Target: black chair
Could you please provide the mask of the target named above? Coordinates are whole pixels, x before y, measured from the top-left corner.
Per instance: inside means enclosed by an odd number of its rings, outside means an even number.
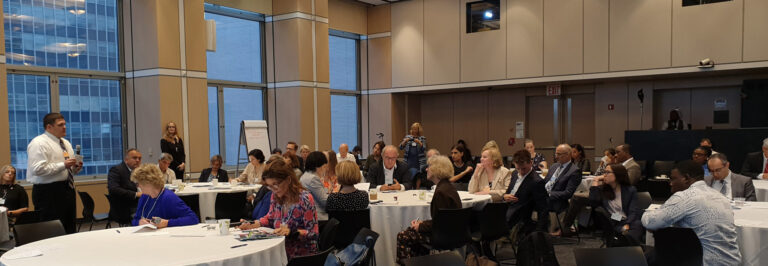
[[[16,218],[14,225],[28,224],[32,223],[36,223],[41,221],[40,216],[40,211],[36,210],[35,211],[31,211],[23,212]]]
[[[290,260],[287,265],[290,266],[320,266],[324,265],[326,259],[333,249],[334,248],[329,248],[321,252],[310,255],[305,256],[301,256],[295,257]]]
[[[692,229],[686,228],[663,228],[653,232],[655,245],[654,249],[655,253],[655,263],[651,264],[662,265],[702,265],[703,261],[703,252],[700,240]]]
[[[113,205],[113,201],[109,194],[104,194],[108,201],[110,207],[110,211],[108,213],[107,223],[107,227],[105,228],[110,228],[111,226],[111,222],[114,222],[118,224],[118,227],[128,226],[132,225],[129,223],[131,223],[130,219],[127,221],[122,221],[120,220],[124,218],[118,218],[118,214],[117,216],[113,211],[114,210]],[[131,218],[133,217],[128,217]]]
[[[77,231],[79,232],[81,227],[83,223],[90,222],[89,232],[91,231],[94,223],[97,222],[108,221],[108,213],[104,213],[94,214],[95,204],[93,198],[86,192],[78,191],[83,207],[82,214],[83,218],[79,223]]]
[[[656,176],[665,175],[669,176],[673,167],[674,167],[675,163],[674,161],[654,161],[653,164],[653,172],[651,176],[655,178]]]
[[[335,239],[334,246],[338,249],[342,249],[349,245],[362,228],[370,228],[370,209],[363,209],[365,210],[347,211],[328,211],[329,218],[339,220],[339,225]]]
[[[574,249],[575,260],[577,266],[647,266],[646,260],[642,249],[638,246],[631,247],[598,248],[578,248]]]
[[[40,240],[65,235],[66,233],[60,220],[53,220],[49,221],[18,225],[20,224],[15,225],[13,230],[17,247]]]
[[[462,266],[466,265],[464,261],[458,254],[451,252],[447,252],[438,254],[414,257],[404,260],[403,263],[407,266]]]
[[[231,193],[218,193],[216,197],[215,208],[215,219],[230,219],[231,222],[238,222],[242,218],[242,211],[246,203],[246,199],[247,191]]]
[[[472,212],[472,207],[457,209],[439,209],[435,217],[433,217],[432,228],[432,236],[429,245],[425,245],[427,248],[437,250],[451,250],[461,248],[471,241],[470,228],[470,224]]]
[[[377,240],[379,236],[379,234],[373,231],[368,228],[363,228],[359,230],[352,243],[361,244],[368,246],[369,250],[366,256],[360,264],[361,265],[376,265],[375,256],[375,252],[374,248]],[[372,239],[367,240],[369,236]]]
[[[199,194],[194,194],[190,195],[183,195],[178,197],[198,216],[196,217],[200,217],[199,196]]]
[[[652,198],[649,192],[639,192],[637,193],[638,201],[638,207],[640,210],[644,210],[648,208],[652,203]]]
[[[325,250],[333,247],[337,232],[339,223],[341,223],[337,219],[331,218],[323,227],[320,233],[318,242],[318,246],[319,250]]]
[[[480,214],[480,231],[472,236],[472,240],[475,242],[480,242],[481,249],[486,256],[492,256],[496,253],[490,251],[490,243],[508,235],[509,237],[509,228],[507,222],[506,215],[509,204],[501,202],[503,203],[487,203]]]

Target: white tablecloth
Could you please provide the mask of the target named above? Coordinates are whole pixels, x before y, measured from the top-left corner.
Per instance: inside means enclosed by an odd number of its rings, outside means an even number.
[[[378,193],[378,199],[382,200],[385,202],[370,206],[371,212],[371,229],[380,235],[375,246],[376,259],[377,265],[395,265],[396,255],[396,238],[398,233],[410,226],[411,221],[418,218],[422,220],[426,220],[431,219],[429,200],[431,201],[432,193],[427,193],[427,200],[419,200],[415,190],[392,193]],[[492,198],[488,195],[473,195],[463,191],[459,191],[459,195],[462,199],[462,204],[464,208],[472,206],[476,210],[481,210]],[[394,196],[398,196],[398,202],[393,201]]]
[[[764,202],[768,202],[768,180],[753,180],[753,184],[754,184],[757,201]]]
[[[4,206],[0,206],[0,242],[10,240],[9,235],[8,213],[8,209]]]
[[[126,228],[99,230],[62,236],[31,243],[5,253],[0,259],[0,265],[121,265],[283,265],[287,264],[284,238],[241,242],[235,239],[235,235],[218,236],[218,230],[206,230],[200,225],[160,229],[155,232],[130,234]],[[9,255],[19,254],[28,251],[40,251],[44,255],[30,258],[8,259]],[[179,234],[207,234],[203,237],[175,236]],[[230,247],[246,243],[246,246],[235,248]]]
[[[747,202],[741,209],[734,209],[734,220],[738,237],[737,241],[742,258],[742,265],[768,265],[768,202]],[[653,246],[653,236],[649,231],[646,235],[646,243]],[[659,204],[652,204],[649,209],[658,208]]]
[[[204,221],[206,217],[215,217],[215,205],[216,195],[219,193],[233,193],[245,191],[249,191],[253,192],[258,190],[262,185],[231,185],[228,183],[219,183],[214,190],[210,183],[188,183],[182,191],[176,191],[176,195],[181,196],[199,194],[200,221]]]

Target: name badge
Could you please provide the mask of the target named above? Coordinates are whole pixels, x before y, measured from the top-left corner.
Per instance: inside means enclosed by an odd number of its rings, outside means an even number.
[[[5,198],[0,198],[0,205],[4,205],[6,200]]]
[[[622,219],[622,215],[619,213],[613,213],[610,218],[613,220],[617,221],[621,221]]]
[[[411,146],[416,147],[417,145],[417,143],[413,142],[412,142]]]

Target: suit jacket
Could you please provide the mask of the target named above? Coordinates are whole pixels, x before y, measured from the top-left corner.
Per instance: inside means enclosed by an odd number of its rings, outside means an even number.
[[[130,223],[132,210],[136,208],[138,201],[136,197],[137,185],[130,180],[131,171],[128,168],[126,164],[123,162],[110,168],[108,175],[108,190],[111,200],[110,212],[117,222],[121,224],[126,224]]]
[[[756,195],[755,190],[752,179],[749,177],[737,174],[732,172],[731,177],[731,181],[732,197],[744,197],[748,201],[756,201]],[[711,187],[713,182],[713,176],[706,176],[704,179],[707,185]]]
[[[430,212],[432,217],[436,217],[439,209],[458,209],[462,208],[461,200],[456,189],[448,179],[441,179],[437,185],[432,199],[430,205]],[[432,224],[433,220],[425,220],[419,226],[418,232],[425,233],[431,232]]]
[[[630,228],[638,228],[643,224],[639,221],[642,216],[643,212],[638,205],[638,197],[636,188],[632,186],[620,186],[621,194],[622,210],[627,217],[627,218],[619,223],[622,226],[629,223]],[[590,204],[593,208],[602,207],[607,211],[610,209],[608,208],[610,200],[602,196],[601,186],[591,186],[589,196]]]
[[[405,189],[411,189],[413,186],[412,182],[412,178],[409,171],[406,163],[398,160],[396,162],[396,167],[394,171],[393,178],[398,181],[401,185],[405,186]],[[385,176],[384,171],[383,160],[375,165],[369,171],[367,180],[370,182],[370,187],[375,188],[379,185],[385,185]]]
[[[757,151],[759,152],[748,153],[746,157],[741,170],[741,174],[752,178],[756,178],[759,174],[763,173],[763,155],[761,151]]]
[[[226,171],[222,169],[218,169],[217,176],[217,180],[220,182],[229,182],[229,180],[228,175]],[[203,170],[202,171],[199,178],[199,182],[207,182],[208,178],[211,174],[212,168],[207,168]]]
[[[568,201],[573,195],[582,179],[581,172],[579,168],[572,162],[568,166],[563,169],[552,188],[549,194],[548,201],[549,211],[559,212],[564,211],[569,205]],[[547,176],[544,181],[545,184],[551,180],[554,174],[561,164],[559,163],[554,163],[550,168]]]
[[[639,163],[638,165],[632,157],[626,164],[625,167],[627,170],[631,185],[636,186],[641,179],[642,177],[641,169],[639,165]]]
[[[544,187],[544,181],[540,178],[536,172],[532,170],[524,177],[522,182],[514,195],[519,201],[509,203],[509,207],[507,211],[507,218],[508,224],[512,227],[518,223],[524,223],[525,226],[534,224],[531,218],[534,210],[537,211],[539,219],[538,226],[540,230],[544,230],[550,224],[543,219],[548,219],[547,193]],[[510,194],[518,178],[518,171],[513,171],[510,182],[505,194]]]

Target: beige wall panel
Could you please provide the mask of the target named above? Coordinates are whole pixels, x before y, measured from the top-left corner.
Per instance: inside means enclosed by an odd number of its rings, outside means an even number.
[[[367,33],[370,35],[373,34],[386,32],[390,32],[391,26],[391,5],[381,5],[377,6],[368,8],[368,29]]]
[[[736,129],[740,127],[741,123],[741,91],[740,87],[731,87],[729,88],[717,88],[693,89],[691,93],[691,112],[697,114],[689,120],[692,125],[692,129],[705,129],[709,126],[715,129]],[[725,99],[727,102],[726,110],[729,110],[729,123],[725,124],[714,124],[713,120],[714,102],[717,99]]]
[[[315,144],[315,133],[314,129],[315,125],[314,116],[315,104],[314,97],[314,88],[304,87],[299,87],[299,97],[293,99],[298,99],[298,103],[301,105],[299,117],[291,118],[302,121],[300,123],[301,127],[292,129],[290,130],[301,130],[300,139],[295,140],[297,143],[309,145],[311,147],[317,147],[317,149],[322,148]]]
[[[438,149],[442,155],[449,155],[451,146],[458,140],[453,137],[454,120],[453,113],[454,104],[453,95],[449,94],[430,94],[421,96],[421,106],[422,124],[427,141],[428,147]],[[402,141],[403,136],[395,136],[396,144]]]
[[[301,89],[293,87],[294,88],[280,88],[276,90],[277,103],[275,107],[276,120],[275,127],[277,131],[275,135],[277,145],[275,146],[284,149],[285,142],[292,141],[299,143],[299,145],[305,144],[310,146],[314,151],[314,141],[310,142],[302,142],[301,134],[304,130],[301,116],[305,103],[312,107],[311,95],[308,103],[305,97],[301,97]],[[293,104],[283,104],[287,102],[295,103]]]
[[[766,16],[766,10],[768,10],[768,1],[760,0],[744,0],[744,36],[743,61],[747,61],[768,60],[768,37],[768,16]]]
[[[278,147],[282,149],[281,144],[277,142],[277,123],[276,106],[277,108],[275,90],[273,87],[272,89],[266,89],[266,94],[265,94],[267,106],[265,114],[266,114],[267,118],[270,147]]]
[[[297,52],[299,48],[299,30],[298,21],[301,19],[291,19],[274,22],[275,54],[275,68],[276,82],[291,81],[299,80],[299,58],[302,56]]]
[[[326,18],[330,17],[329,16],[329,0],[312,0],[314,1],[315,9],[315,15]]]
[[[132,71],[133,69],[132,60],[128,60],[133,57],[133,52],[131,46],[132,41],[130,34],[124,34],[121,38],[122,44],[123,44],[121,48],[123,53],[124,60],[123,61],[124,71]],[[123,32],[132,32],[131,13],[131,1],[122,1],[122,28]],[[3,49],[3,54],[5,53],[5,49]]]
[[[369,55],[368,56],[369,63],[368,65],[369,69],[370,89],[390,88],[392,80],[391,56],[391,38],[387,37],[382,38],[368,39],[369,50],[368,48]]]
[[[152,1],[146,1],[141,4],[129,5],[129,1],[124,1],[125,5],[124,8],[130,11],[132,5],[133,14],[132,18],[126,11],[125,22],[133,22],[131,23],[122,23],[131,25],[136,40],[131,41],[130,34],[124,34],[126,41],[125,47],[126,55],[126,63],[129,69],[131,69],[131,64],[135,64],[135,70],[158,68],[158,32],[156,12],[156,3]],[[134,57],[129,57],[132,53]],[[178,34],[176,40],[178,41]],[[178,23],[176,28],[178,29]]]
[[[157,133],[157,141],[159,144],[159,140],[162,136],[163,128],[165,124],[172,121],[177,125],[177,130],[182,133],[186,127],[183,120],[182,93],[181,88],[181,78],[177,77],[163,76],[158,77],[159,86],[158,94],[160,98],[160,112],[159,114],[162,122],[154,127],[144,128]],[[151,130],[151,128],[157,128],[157,130]]]
[[[502,90],[493,90],[489,91],[488,104],[488,130],[489,140],[495,140],[499,145],[501,153],[506,156],[511,155],[516,151],[524,148],[524,139],[516,139],[514,146],[508,146],[508,140],[515,137],[516,124],[515,123],[519,121],[524,122],[526,117],[525,98],[525,89],[504,89]],[[474,144],[472,151],[479,154],[484,143]]]
[[[9,103],[8,105],[7,75],[3,74],[4,75],[0,75],[0,95],[4,96],[0,98],[0,127],[7,130],[0,130],[0,165],[10,164],[11,160],[10,155],[10,133],[8,129],[11,128],[9,120]],[[6,64],[0,64],[0,73],[6,73]]]
[[[328,15],[330,27],[332,29],[354,33],[362,35],[367,35],[367,8],[364,4],[345,0],[329,0],[328,3],[329,15]]]
[[[543,75],[543,6],[542,1],[536,0],[508,1],[507,13],[508,23],[501,23],[506,26],[506,64],[507,68],[506,73],[506,78],[515,78],[539,76]],[[472,49],[471,47],[463,48],[461,49]],[[501,57],[499,53],[496,57]]]
[[[624,142],[624,132],[627,128],[627,84],[624,82],[612,82],[595,85],[595,147],[596,151],[600,152],[604,149],[616,146]],[[608,105],[614,105],[614,110],[609,110]],[[649,105],[648,109],[651,109]]]
[[[461,16],[460,28],[461,36],[461,81],[466,82],[504,79],[506,75],[507,71],[506,53],[505,49],[507,33],[504,29],[504,26],[498,30],[466,34],[466,20],[465,16]],[[507,25],[506,20],[506,2],[502,0],[500,13],[501,20],[500,25]],[[474,0],[461,0],[461,9],[460,14],[466,14],[466,2],[471,2]]]
[[[320,148],[325,150],[330,149],[338,150],[338,147],[332,147],[331,122],[330,90],[323,88],[317,88],[318,97],[317,95],[318,113],[317,115],[318,119],[318,143]]]
[[[316,23],[316,43],[315,47],[316,53],[316,79],[317,82],[325,83],[329,82],[329,38],[328,24],[322,23]]]
[[[313,66],[312,68],[313,60],[312,27],[312,22],[304,19],[291,19],[292,21],[296,21],[297,25],[298,43],[298,50],[294,50],[293,52],[298,54],[298,68],[293,71],[298,69],[299,79],[306,81],[313,81]],[[317,44],[321,38],[316,36],[315,43]],[[325,40],[327,47],[327,27]],[[279,58],[275,60],[280,60]]]
[[[487,91],[478,91],[480,92],[457,93],[453,95],[453,144],[459,139],[465,140],[471,150],[479,153],[483,145],[489,140],[489,136],[488,93]]]
[[[186,69],[194,71],[207,71],[206,62],[206,36],[206,24],[204,18],[204,5],[203,0],[188,0],[184,2],[185,13],[184,17],[185,21],[185,39],[186,61]]]
[[[158,65],[155,67],[174,69],[180,69],[180,54],[179,9],[178,1],[168,1],[156,0],[157,4],[155,14],[158,23],[154,25],[157,29],[158,41],[157,46],[158,50]],[[137,41],[144,41],[142,40],[137,38]]]
[[[544,5],[544,50],[543,54],[544,76],[572,74],[578,74],[583,72],[583,36],[583,17],[584,7],[582,1],[543,1]]]
[[[273,15],[277,15],[296,12],[300,12],[310,14],[312,14],[312,0],[272,0],[272,5]]]
[[[604,72],[608,71],[609,55],[609,0],[584,0],[584,25],[583,29],[584,33],[584,73]]]
[[[628,108],[627,116],[628,124],[628,130],[650,130],[659,126],[653,123],[654,101],[655,100],[653,87],[654,85],[652,81],[641,81],[639,82],[629,82],[627,88],[627,100],[626,100]],[[643,88],[644,96],[644,103],[641,105],[636,92]],[[641,112],[641,106],[643,107]]]
[[[413,0],[392,5],[391,15],[392,15],[391,33],[392,47],[391,59],[392,75],[392,87],[397,87],[416,86],[423,85],[424,63],[424,6],[422,0]]]
[[[460,39],[461,35],[460,28],[460,2],[456,0],[447,1],[445,0],[424,0],[424,85],[455,83],[460,82]]]
[[[163,90],[177,91],[175,103],[165,103],[166,97],[161,97],[161,87],[158,75],[153,77],[134,78],[135,90],[135,104],[134,108],[135,120],[135,141],[134,145],[128,148],[137,148],[143,155],[143,160],[148,162],[157,161],[161,152],[160,147],[160,141],[162,134],[162,127],[164,121],[162,115],[163,110],[170,109],[172,105],[180,109],[180,85],[173,88],[164,88]]]
[[[206,0],[204,2],[239,9],[259,13],[268,15],[272,14],[272,0]]]
[[[208,88],[206,79],[187,78],[188,99],[187,97],[189,124],[189,150],[186,152],[189,159],[189,165],[186,171],[193,172],[198,172],[208,167],[210,150],[209,152],[210,142],[208,113],[209,115],[208,102]]]
[[[371,150],[372,143],[378,140],[373,133],[372,135],[369,129],[370,120],[369,122],[369,95],[360,95],[360,106],[361,114],[360,112],[361,141],[360,145],[361,145],[363,151],[362,153],[365,158],[370,154]]]
[[[692,110],[691,107],[691,89],[667,89],[665,90],[657,90],[654,94],[654,98],[653,113],[653,128],[659,130],[664,130],[666,127],[666,123],[669,118],[669,114],[672,109],[679,108],[681,118],[686,124],[691,123]],[[687,129],[687,124],[683,127]],[[701,115],[697,113],[696,116]]]
[[[134,91],[134,79],[125,78],[125,110],[127,114],[134,114],[136,108],[135,104]],[[128,147],[136,147],[136,142],[135,144],[136,136],[136,117],[133,115],[126,115],[127,134],[126,138]]]
[[[671,33],[672,21],[671,2],[664,0],[632,1],[617,0],[610,0],[610,71],[617,71],[669,67],[671,63]]]
[[[392,144],[398,144],[406,134],[408,134],[410,126],[406,126],[406,105],[405,94],[392,94],[391,124],[392,130],[390,134],[393,138]],[[398,153],[401,157],[404,152],[402,150]]]
[[[695,6],[682,7],[682,0],[673,0],[673,35],[672,66],[689,66],[698,65],[699,60],[706,58],[711,58],[717,63],[730,63],[742,61],[743,19],[743,11],[744,5],[743,0],[736,0],[718,3]]]
[[[392,128],[392,94],[376,94],[367,96],[368,107],[370,120],[370,130],[369,137],[371,141],[368,146],[371,146],[380,139],[375,135],[379,133],[385,134],[383,140],[386,144],[393,144],[393,140],[401,139],[402,136],[391,136]]]

